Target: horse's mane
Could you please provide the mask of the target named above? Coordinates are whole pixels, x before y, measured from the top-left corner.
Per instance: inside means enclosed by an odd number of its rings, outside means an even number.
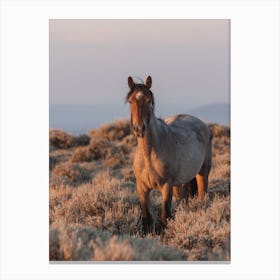
[[[132,93],[137,90],[143,90],[141,91],[145,94],[149,94],[152,100],[152,104],[154,108],[155,101],[154,103],[154,96],[151,90],[147,89],[147,86],[144,84],[135,84],[133,88],[129,91],[127,95],[126,94],[125,102],[129,102],[128,101]]]
[[[164,127],[168,127],[167,123],[161,118],[157,118],[157,119]]]
[[[161,118],[158,118],[156,119],[166,125],[165,121]]]

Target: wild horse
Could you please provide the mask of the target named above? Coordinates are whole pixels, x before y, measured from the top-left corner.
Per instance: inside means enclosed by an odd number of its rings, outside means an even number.
[[[167,223],[167,219],[171,217],[171,208],[172,194],[178,201],[188,197],[188,189],[197,184],[198,199],[202,199],[207,191],[208,183],[208,177],[211,167],[211,144],[212,136],[209,127],[199,119],[189,115],[183,114],[170,117],[164,120],[156,118],[154,111],[154,96],[151,90],[152,82],[150,75],[146,80],[145,84],[136,84],[130,76],[128,79],[128,83],[130,90],[126,97],[126,101],[130,102],[131,122],[131,130],[136,135],[138,144],[136,149],[133,166],[137,185],[137,192],[139,196],[141,204],[143,229],[146,232],[151,230],[152,221],[149,209],[149,193],[154,188],[160,190],[162,194],[162,204],[161,223],[164,228]]]

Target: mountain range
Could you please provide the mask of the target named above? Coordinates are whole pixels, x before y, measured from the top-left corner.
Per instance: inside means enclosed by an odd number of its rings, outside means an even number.
[[[101,107],[90,105],[71,105],[51,104],[49,112],[49,127],[55,129],[61,129],[69,133],[78,134],[86,133],[90,130],[99,127],[101,124],[110,122],[118,118],[125,118],[129,117],[129,109],[125,105],[125,109],[121,107]],[[207,122],[216,123],[224,125],[230,125],[230,105],[227,103],[215,103],[207,105],[193,108],[183,113],[185,113],[193,115]]]

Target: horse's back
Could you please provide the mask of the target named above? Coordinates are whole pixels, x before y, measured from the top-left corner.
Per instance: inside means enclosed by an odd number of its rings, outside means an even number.
[[[195,117],[187,114],[182,114],[178,115],[169,117],[164,120],[167,125],[176,133],[184,134],[188,136],[197,135],[195,136],[199,138],[199,141],[201,141],[205,142],[205,144],[210,140],[211,136],[211,132],[207,124]]]
[[[186,114],[178,114],[180,115],[170,116],[168,117],[164,120],[166,124],[167,124],[170,126],[181,126],[185,127],[186,125],[189,126],[195,126],[202,125],[200,126],[206,125],[205,123],[196,117]]]
[[[176,146],[175,144],[178,162],[177,169],[181,171],[177,173],[182,175],[182,179],[185,175],[189,176],[186,181],[187,182],[195,176],[199,171],[208,176],[211,166],[212,150],[211,146],[212,134],[208,125],[199,119],[193,116],[185,114],[181,114],[175,116],[169,117],[164,120],[170,129],[169,128],[171,138],[175,140]],[[178,180],[179,182],[184,180]]]

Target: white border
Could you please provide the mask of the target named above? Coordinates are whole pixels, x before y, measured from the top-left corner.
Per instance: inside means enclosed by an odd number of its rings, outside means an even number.
[[[1,207],[1,252],[0,267],[1,279],[127,279],[240,279],[279,279],[279,157],[279,1],[115,1],[1,1]],[[48,161],[48,22],[49,18],[222,18],[231,18],[232,86],[231,96],[232,116],[232,256],[231,264],[185,265],[55,265],[48,263]]]

